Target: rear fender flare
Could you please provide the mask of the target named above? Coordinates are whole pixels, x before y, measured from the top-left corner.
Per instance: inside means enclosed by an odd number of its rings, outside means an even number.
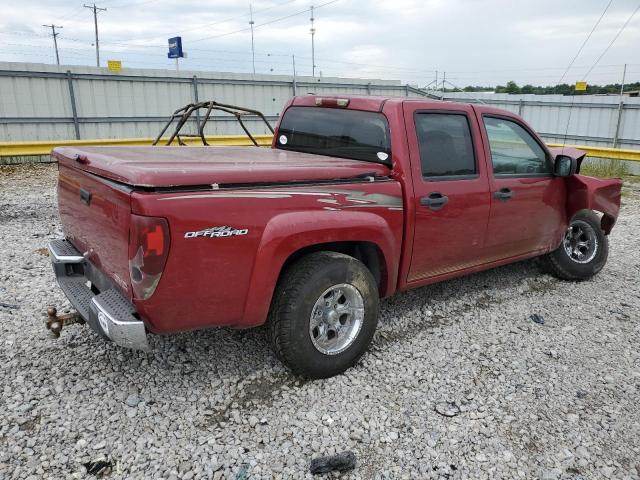
[[[399,243],[395,241],[392,230],[383,217],[372,212],[342,211],[306,212],[296,212],[286,213],[273,217],[265,227],[256,255],[247,295],[241,327],[250,327],[262,324],[267,317],[273,293],[282,268],[289,256],[303,248],[331,242],[366,241],[375,244],[382,253],[387,273],[387,281],[382,293],[386,295],[392,293],[397,281],[397,260],[400,256]]]

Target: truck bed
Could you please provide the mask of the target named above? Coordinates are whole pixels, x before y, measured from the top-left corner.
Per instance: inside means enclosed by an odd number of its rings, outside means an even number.
[[[254,225],[244,242],[260,240],[260,231],[278,211],[301,211],[313,207],[336,209],[335,200],[322,190],[303,191],[298,195],[287,194],[286,207],[282,196],[255,191],[255,188],[281,186],[332,184],[335,179],[342,185],[354,181],[358,184],[368,183],[362,176],[372,176],[382,180],[390,174],[389,168],[381,164],[287,151],[247,147],[59,147],[52,152],[59,162],[58,200],[61,219],[66,239],[129,300],[135,301],[130,274],[131,215],[161,217],[168,221],[172,237],[167,275],[171,275],[172,265],[176,258],[180,259],[177,270],[181,270],[186,259],[192,259],[191,253],[208,242],[185,242],[185,232],[226,225],[239,226]],[[202,198],[192,195],[203,190],[200,186],[207,186],[210,193],[212,184],[221,185],[216,196]],[[269,215],[263,217],[258,214],[268,199],[277,197]],[[236,187],[253,186],[255,201],[247,198],[248,192],[239,192]],[[237,242],[229,241],[215,247],[233,246],[228,255],[237,251]],[[371,200],[355,199],[347,203],[351,208]],[[234,197],[234,193],[245,199],[240,203],[226,200]],[[255,250],[243,252],[252,261]],[[314,200],[309,206],[301,200],[308,197]],[[208,259],[207,250],[195,258]],[[161,212],[155,209],[156,202],[161,199]],[[200,290],[199,285],[190,285],[192,292]],[[183,246],[187,249],[183,255],[178,253]],[[179,283],[189,284],[186,279]],[[179,199],[171,196],[181,194]]]

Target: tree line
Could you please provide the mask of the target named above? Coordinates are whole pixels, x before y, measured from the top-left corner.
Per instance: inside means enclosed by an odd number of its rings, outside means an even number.
[[[557,94],[561,95],[600,94],[620,94],[621,84],[593,85],[587,84],[587,91],[575,91],[575,84],[571,85],[566,83],[553,86],[535,86],[528,84],[520,86],[514,81],[510,81],[503,85],[497,85],[496,87],[478,86],[465,86],[462,90],[466,92],[489,92],[515,94]],[[625,84],[624,91],[640,90],[640,82],[632,82],[634,83]],[[453,92],[458,91],[461,89],[445,89],[444,92]]]

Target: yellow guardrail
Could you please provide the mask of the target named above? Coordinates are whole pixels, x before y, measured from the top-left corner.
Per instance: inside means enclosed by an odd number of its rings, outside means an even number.
[[[0,157],[9,157],[30,156],[49,155],[52,149],[59,146],[151,146],[154,139],[150,138],[129,138],[127,139],[100,139],[78,140],[58,140],[31,142],[0,142]],[[245,135],[228,135],[224,136],[206,136],[207,142],[216,146],[244,146],[253,145],[250,139]],[[255,138],[260,145],[271,145],[272,135],[256,135]],[[203,145],[199,138],[188,137],[181,139],[186,143],[192,145]],[[159,144],[163,145],[167,140],[166,138]],[[174,139],[173,145],[178,145]]]
[[[586,152],[588,157],[593,157],[631,161],[640,161],[640,150],[602,147],[578,145],[563,145],[566,147],[572,147]],[[546,144],[550,147],[562,147],[562,144]]]
[[[101,139],[79,140],[42,141],[34,142],[0,142],[0,157],[12,157],[48,155],[54,147],[61,146],[150,146],[154,139],[150,138],[130,138],[126,139]],[[630,161],[640,161],[640,150],[576,145],[565,145],[569,147],[573,147],[585,151],[591,157],[607,158]],[[207,140],[211,145],[220,146],[240,146],[253,145],[248,137],[243,135],[227,135],[225,136],[206,136]],[[271,144],[272,135],[256,135],[256,140],[261,145],[267,146]],[[183,138],[185,143],[193,145],[201,145],[200,138]],[[551,147],[562,147],[562,144],[547,144]]]

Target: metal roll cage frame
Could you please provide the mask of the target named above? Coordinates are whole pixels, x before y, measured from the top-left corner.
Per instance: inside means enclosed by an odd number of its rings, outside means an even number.
[[[170,145],[176,138],[180,146],[185,146],[186,144],[181,137],[200,138],[205,146],[209,146],[204,133],[205,127],[210,118],[211,112],[214,110],[225,112],[234,116],[239,123],[243,130],[255,146],[259,146],[253,135],[250,133],[241,117],[255,116],[259,117],[273,134],[274,130],[262,112],[252,109],[221,103],[214,101],[205,101],[203,102],[191,103],[175,111],[171,116],[162,130],[152,143],[155,146],[160,142],[162,137],[176,119],[177,122],[172,134],[164,145]],[[180,132],[191,116],[196,111],[197,134],[180,134]],[[201,109],[206,109],[204,114],[201,119],[199,113]]]

